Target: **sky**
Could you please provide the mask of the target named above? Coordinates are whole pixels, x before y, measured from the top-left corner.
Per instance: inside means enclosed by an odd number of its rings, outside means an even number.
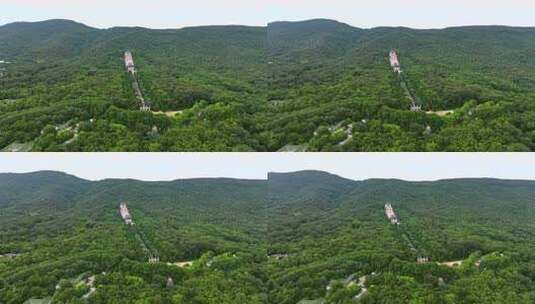
[[[317,170],[329,172],[352,180],[363,180],[373,178],[394,178],[415,181],[423,181],[456,178],[477,177],[489,177],[493,178],[535,180],[535,153],[357,153],[12,153],[2,153],[0,159],[0,173],[22,173],[48,170],[65,172],[85,179],[96,180],[107,178],[131,178],[149,181],[163,181],[188,178],[211,177],[226,177],[248,179],[267,179],[267,172],[292,172],[304,170]]]
[[[378,26],[407,26],[417,28],[438,28],[463,25],[494,25],[535,26],[535,1],[531,0],[364,0],[187,0],[68,0],[0,0],[0,25],[17,21],[36,21],[59,18],[75,20],[94,27],[105,28],[116,26],[141,26],[153,28],[178,28],[186,26],[224,24],[264,25],[272,21],[292,21],[316,18],[327,18],[366,28]]]

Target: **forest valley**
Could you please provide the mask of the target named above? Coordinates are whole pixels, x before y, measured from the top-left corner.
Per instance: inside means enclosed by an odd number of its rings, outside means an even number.
[[[90,181],[62,173],[45,171],[25,174],[0,174],[0,303],[194,303],[198,304],[245,303],[309,304],[330,303],[532,303],[535,299],[535,192],[535,182],[487,179],[459,179],[430,182],[409,182],[398,180],[375,180],[354,181],[323,172],[270,173],[267,180],[211,179],[193,179],[159,182],[113,179]]]
[[[68,20],[53,20],[31,23],[19,22],[0,26],[0,150],[7,151],[534,151],[535,145],[535,28],[496,26],[475,26],[428,30],[383,27],[363,29],[330,20],[317,19],[299,22],[274,22],[265,27],[229,26],[211,26],[158,30],[137,27],[93,28]],[[123,60],[127,52],[135,65],[133,74]],[[398,63],[393,65],[392,50]]]

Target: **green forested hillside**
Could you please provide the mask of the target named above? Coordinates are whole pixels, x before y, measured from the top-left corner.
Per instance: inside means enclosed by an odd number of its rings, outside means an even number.
[[[274,256],[267,263],[269,303],[532,303],[535,299],[534,277],[535,258],[533,254],[535,234],[532,218],[535,213],[535,205],[532,198],[535,190],[533,182],[476,179],[413,183],[395,180],[373,180],[354,182],[316,172],[307,172],[294,175],[270,174],[268,202],[268,252]],[[392,203],[402,224],[393,225],[385,218],[384,208],[385,203]],[[436,264],[452,261],[462,261],[462,266],[450,267]],[[430,262],[419,264],[416,260],[419,255],[426,255]],[[302,194],[299,190],[304,180],[307,184]],[[284,254],[283,258],[275,258],[275,254]],[[411,250],[410,242],[417,250]]]
[[[535,215],[535,183],[530,181],[512,181],[485,179],[463,179],[432,182],[408,182],[397,180],[352,181],[322,172],[305,171],[285,174],[270,174],[267,181],[219,179],[180,180],[171,182],[145,182],[130,180],[108,180],[90,182],[60,173],[0,174],[0,303],[22,303],[28,299],[52,297],[56,303],[306,303],[407,303],[532,303],[535,298],[535,228],[532,219]],[[127,227],[120,217],[118,208],[121,202],[127,203],[135,225]],[[384,206],[391,203],[402,224],[393,226],[385,217]],[[148,263],[144,247],[160,258],[159,263]],[[417,263],[417,257],[428,257],[427,263]],[[189,268],[172,264],[193,262]]]
[[[13,253],[19,254],[14,258],[0,257],[0,303],[22,303],[28,299],[53,297],[55,303],[263,303],[265,295],[261,269],[265,256],[265,226],[263,213],[265,186],[264,181],[214,180],[187,180],[172,182],[143,182],[128,180],[110,180],[90,182],[53,172],[43,172],[26,175],[0,175],[0,254]],[[125,225],[119,215],[119,205],[123,202],[127,203],[135,224],[132,228]],[[149,264],[139,238],[160,258],[160,263]],[[193,260],[193,265],[185,268],[167,264]],[[96,281],[90,286],[87,279],[94,276]],[[173,286],[169,286],[168,278],[173,279]],[[97,289],[89,294],[92,287]]]
[[[37,23],[15,23],[0,27],[0,148],[7,150],[63,151],[276,151],[280,150],[337,151],[530,151],[534,149],[533,102],[535,98],[535,29],[498,26],[479,26],[426,30],[386,27],[362,29],[329,20],[312,20],[301,22],[273,22],[266,27],[212,26],[167,30],[128,28],[95,29],[68,20],[51,20]],[[140,85],[145,98],[152,103],[152,113],[140,112],[132,87],[132,78],[125,72],[122,56],[127,49],[133,53]],[[401,77],[393,72],[387,59],[391,48],[397,51],[401,64]],[[409,112],[411,100],[407,93],[423,108],[420,112]]]
[[[255,113],[260,113],[264,103],[262,93],[265,89],[264,70],[265,28],[244,27],[240,26],[187,28],[179,30],[153,30],[141,28],[115,28],[104,30],[92,29],[69,21],[54,20],[38,23],[20,23],[0,27],[0,60],[6,61],[4,75],[0,79],[0,121],[1,125],[0,148],[13,143],[29,143],[33,150],[58,151],[111,151],[262,150],[251,117]],[[125,71],[122,56],[126,49],[133,53],[145,99],[152,102],[154,113],[184,111],[171,117],[161,114],[141,113],[135,99],[130,78]]]
[[[312,20],[304,22],[270,24],[268,28],[268,43],[270,47],[272,84],[269,98],[276,116],[268,128],[275,133],[279,147],[287,144],[300,145],[308,150],[363,151],[515,151],[533,149],[533,127],[529,122],[532,115],[534,98],[535,32],[534,28],[488,27],[463,27],[438,30],[417,30],[406,28],[376,28],[363,30],[328,20]],[[423,112],[413,113],[409,111],[410,102],[401,86],[401,79],[406,82],[410,91],[422,106]],[[391,49],[397,50],[403,72],[401,78],[393,72],[388,61],[388,54]],[[455,111],[451,116],[443,117],[427,111]]]

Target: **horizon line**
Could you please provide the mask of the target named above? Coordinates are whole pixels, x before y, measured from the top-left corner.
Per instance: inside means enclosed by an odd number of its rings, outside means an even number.
[[[535,25],[520,25],[498,24],[474,24],[450,25],[439,27],[414,27],[406,25],[387,25],[365,26],[357,26],[347,22],[334,19],[318,17],[317,18],[290,20],[279,20],[269,21],[265,24],[239,24],[235,23],[219,24],[197,24],[185,25],[174,27],[151,27],[144,25],[115,25],[107,27],[92,25],[75,19],[61,18],[53,18],[30,21],[26,20],[15,21],[4,23],[0,23],[0,27],[22,23],[27,24],[48,22],[55,21],[64,21],[77,23],[86,27],[98,30],[107,30],[117,28],[140,28],[152,30],[176,30],[199,27],[230,27],[234,26],[239,27],[269,27],[270,24],[279,23],[301,23],[315,21],[328,21],[340,23],[354,28],[367,30],[379,28],[403,28],[415,30],[440,30],[456,28],[483,27],[497,27],[520,28],[535,28]]]
[[[219,179],[241,181],[269,181],[269,174],[282,174],[286,175],[302,173],[316,173],[332,175],[345,180],[349,180],[355,182],[378,181],[398,181],[410,183],[428,183],[448,181],[475,180],[492,180],[501,181],[524,182],[535,182],[535,179],[501,178],[500,177],[484,176],[448,177],[433,179],[411,179],[391,177],[374,177],[358,179],[347,177],[325,170],[303,169],[305,170],[277,171],[265,171],[265,178],[254,178],[223,176],[208,176],[188,177],[154,180],[146,180],[141,178],[125,177],[109,177],[97,179],[93,179],[80,176],[79,174],[58,170],[40,170],[21,172],[0,172],[0,175],[6,174],[19,175],[28,175],[42,173],[56,173],[63,174],[82,180],[90,182],[100,182],[110,180],[116,180],[144,182],[148,183],[189,181],[200,180],[215,180]]]

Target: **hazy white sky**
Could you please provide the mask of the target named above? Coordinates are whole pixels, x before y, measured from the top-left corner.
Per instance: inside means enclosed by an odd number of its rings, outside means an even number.
[[[95,180],[106,178],[132,178],[144,180],[171,180],[185,178],[208,177],[227,177],[253,179],[265,179],[268,172],[288,172],[304,170],[320,170],[330,172],[348,178],[358,180],[373,178],[396,178],[408,180],[431,180],[468,177],[490,177],[508,179],[524,179],[535,180],[535,153],[518,154],[490,153],[382,153],[378,154],[368,153],[300,153],[294,154],[272,153],[106,153],[1,153],[0,158],[0,172],[15,172],[20,173],[44,170],[50,170],[66,172],[83,178]]]
[[[300,20],[314,18],[327,18],[339,20],[360,27],[387,26],[407,26],[421,28],[433,28],[458,25],[495,24],[526,26],[535,26],[535,1],[531,0],[348,0],[127,0],[0,0],[0,25],[16,21],[33,21],[57,18],[72,19],[96,27],[108,27],[122,25],[135,25],[156,28],[173,28],[194,25],[225,24],[264,25],[271,21],[284,20]]]

